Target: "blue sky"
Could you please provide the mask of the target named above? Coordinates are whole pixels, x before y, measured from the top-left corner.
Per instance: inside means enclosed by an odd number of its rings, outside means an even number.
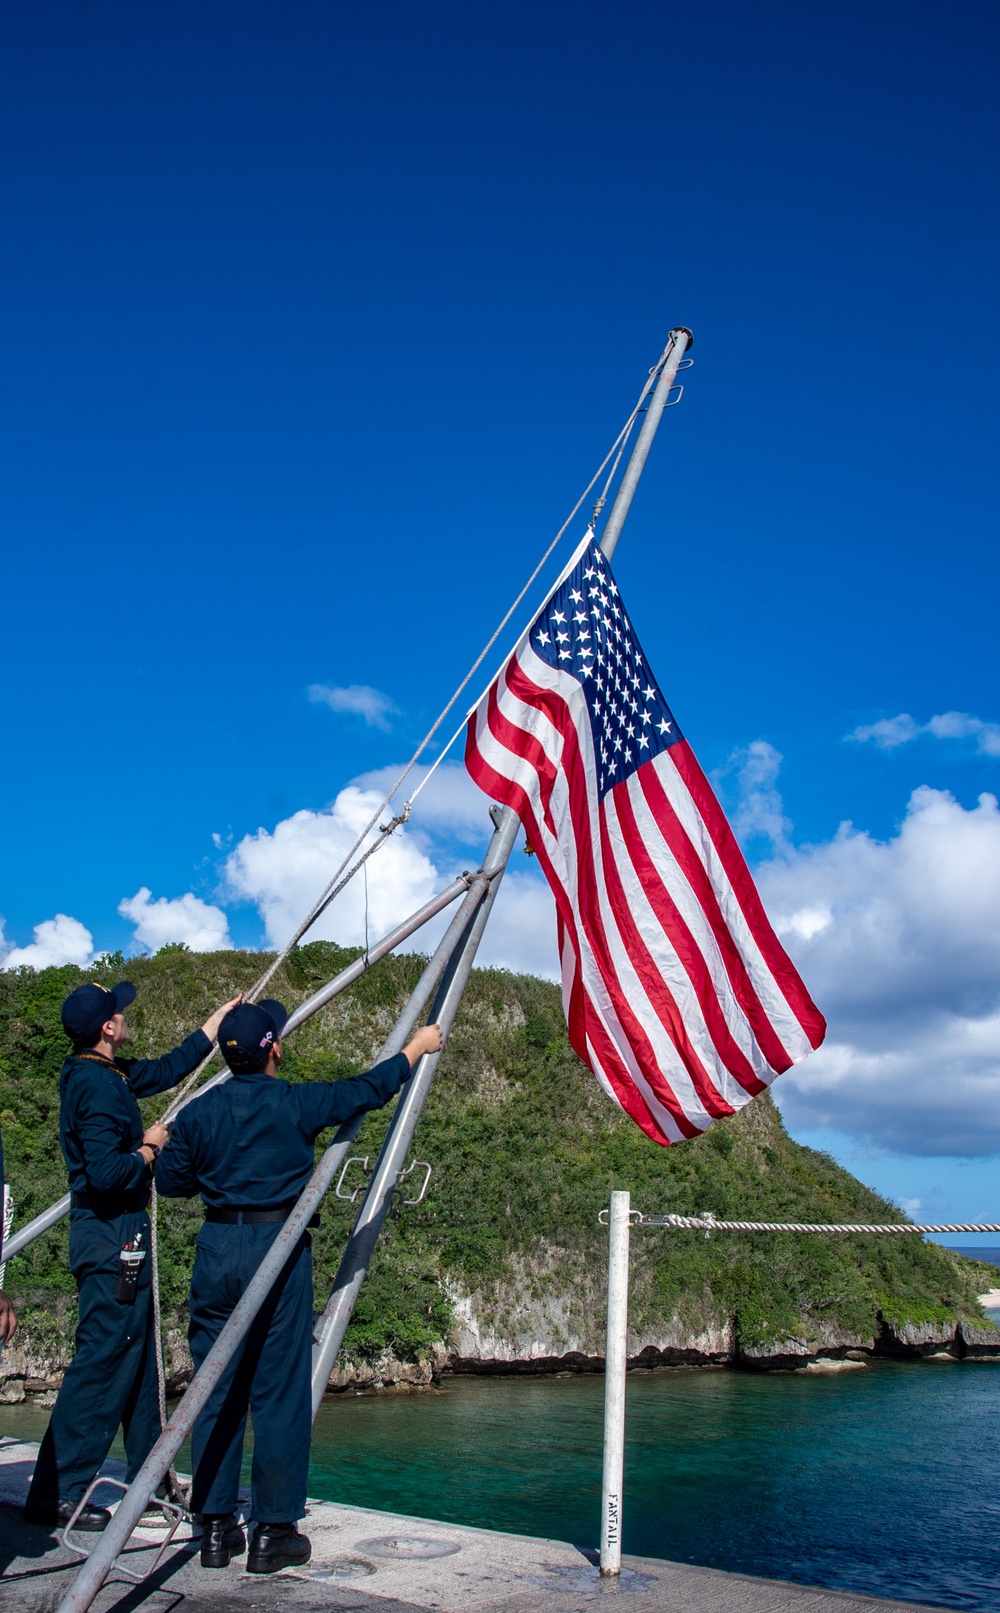
[[[671,324],[693,327],[695,360],[682,404],[666,418],[615,564],[648,654],[690,740],[737,818],[772,900],[821,917],[845,880],[857,891],[850,913],[788,941],[833,1003],[846,1063],[790,1087],[784,1108],[797,1134],[827,1143],[859,1174],[941,1214],[999,1214],[1000,1073],[993,1035],[1000,947],[984,892],[1000,880],[990,813],[976,802],[1000,783],[996,665],[997,11],[983,0],[930,4],[533,6],[133,5],[101,1],[6,10],[1,21],[0,520],[5,539],[6,852],[0,899],[7,946],[22,950],[56,913],[76,920],[97,947],[133,948],[159,924],[224,927],[236,943],[259,944],[272,932],[289,845],[303,892],[322,853],[338,791],[406,756],[462,673],[613,439]],[[474,854],[482,812],[453,781],[413,836],[396,897]],[[896,948],[929,998],[915,1007],[896,979],[858,1015],[844,936],[865,934],[889,911],[882,952]],[[961,870],[930,921],[921,905],[920,856]],[[354,713],[308,697],[310,687],[376,689],[388,704]],[[543,909],[524,869],[500,951]],[[901,1131],[867,1095],[877,1084],[920,1121]],[[967,1045],[960,1067],[931,1090],[952,1031]],[[856,827],[846,851],[829,850],[845,819]]]

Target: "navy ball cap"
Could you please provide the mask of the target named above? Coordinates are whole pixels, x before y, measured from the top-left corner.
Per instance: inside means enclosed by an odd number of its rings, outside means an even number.
[[[281,1036],[289,1016],[284,1006],[276,1000],[265,999],[258,1003],[241,1003],[225,1015],[220,1025],[218,1038],[220,1049],[227,1063],[245,1065],[255,1062],[261,1069],[267,1063],[273,1043]]]
[[[78,987],[63,1003],[61,1017],[65,1030],[75,1040],[97,1037],[103,1025],[117,1013],[122,1012],[136,997],[136,988],[130,981],[123,981],[110,990],[91,982]]]

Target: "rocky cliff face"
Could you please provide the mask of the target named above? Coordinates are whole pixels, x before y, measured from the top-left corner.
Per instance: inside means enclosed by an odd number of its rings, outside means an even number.
[[[499,1296],[506,1307],[498,1317],[495,1294],[486,1305],[481,1295],[452,1293],[456,1322],[451,1338],[415,1361],[401,1360],[389,1349],[373,1360],[343,1358],[329,1380],[329,1393],[400,1392],[430,1387],[448,1373],[515,1376],[604,1371],[603,1313],[596,1309],[581,1323],[577,1297],[532,1294],[530,1286],[513,1284]],[[837,1370],[884,1358],[904,1360],[1000,1360],[1000,1330],[971,1323],[894,1323],[882,1319],[877,1336],[863,1336],[822,1320],[808,1325],[798,1334],[757,1347],[740,1345],[735,1320],[720,1315],[696,1329],[674,1317],[665,1327],[629,1329],[630,1368],[727,1367],[749,1370]],[[41,1351],[19,1336],[0,1355],[0,1404],[52,1404],[71,1354],[70,1343]],[[192,1363],[183,1331],[171,1328],[164,1338],[169,1393],[180,1393],[191,1377]]]

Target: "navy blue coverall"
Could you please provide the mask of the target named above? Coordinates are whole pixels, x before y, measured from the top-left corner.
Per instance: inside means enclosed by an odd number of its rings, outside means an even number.
[[[311,1423],[311,1342],[313,1301],[311,1239],[305,1234],[194,1425],[192,1440],[194,1513],[224,1515],[238,1509],[243,1441],[249,1409],[253,1419],[252,1514],[257,1521],[293,1523],[305,1514]],[[409,1061],[402,1052],[360,1077],[328,1083],[292,1084],[263,1072],[237,1074],[182,1110],[157,1166],[157,1190],[163,1196],[202,1196],[208,1212],[291,1209],[314,1170],[314,1143],[322,1130],[384,1105],[410,1075]],[[216,1222],[208,1218],[199,1232],[190,1295],[189,1343],[198,1369],[280,1230],[283,1221],[255,1224]]]
[[[145,1157],[136,1152],[145,1129],[136,1100],[170,1089],[197,1066],[212,1045],[200,1029],[161,1059],[108,1059],[90,1050],[67,1057],[60,1074],[60,1139],[73,1196],[69,1237],[70,1265],[80,1294],[74,1358],[66,1372],[39,1452],[28,1501],[41,1507],[79,1499],[104,1462],[120,1424],[123,1430],[130,1483],[161,1432],[152,1326],[148,1206],[151,1176]],[[147,1257],[141,1268],[135,1303],[121,1304],[115,1298],[122,1249],[141,1229]]]

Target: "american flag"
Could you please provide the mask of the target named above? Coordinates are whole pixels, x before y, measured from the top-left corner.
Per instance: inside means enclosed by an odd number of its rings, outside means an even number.
[[[820,1045],[827,1028],[769,922],[731,828],[647,664],[607,560],[589,533],[544,606],[469,719],[465,762],[472,777],[491,798],[515,808],[552,889],[556,904],[564,1006],[571,1043],[608,1092],[651,1138],[664,1145],[697,1135],[762,1092],[772,1079]]]

